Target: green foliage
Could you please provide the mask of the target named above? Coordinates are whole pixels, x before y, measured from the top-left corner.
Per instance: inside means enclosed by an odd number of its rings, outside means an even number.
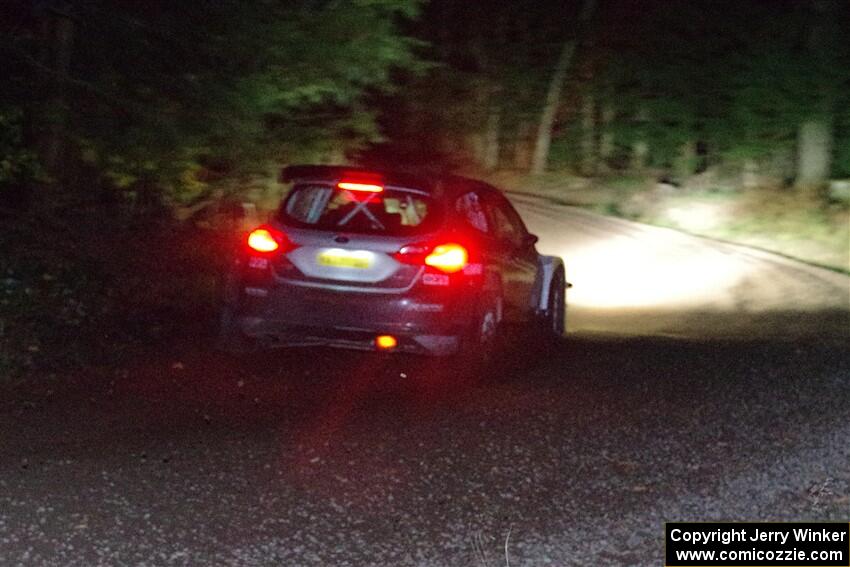
[[[597,92],[616,109],[616,120],[610,128],[621,145],[640,139],[648,143],[650,165],[669,170],[674,168],[685,142],[699,143],[702,153],[701,166],[714,164],[739,165],[751,161],[767,164],[787,159],[794,153],[797,131],[803,121],[814,116],[828,116],[843,110],[850,81],[850,48],[839,32],[850,24],[848,13],[839,2],[747,3],[719,0],[708,3],[649,2],[640,12],[628,3],[612,3],[603,15],[606,31],[595,52],[602,71],[593,80]],[[842,171],[847,143],[841,126],[836,143],[835,173]]]
[[[848,82],[847,89],[837,105],[839,110],[836,115],[835,126],[836,137],[835,138],[835,156],[834,169],[837,177],[846,178],[850,178],[850,82]]]
[[[648,148],[645,166],[681,181],[697,171],[721,165],[739,171],[754,164],[775,178],[788,178],[793,162],[798,127],[807,118],[844,112],[850,87],[850,44],[842,40],[841,30],[850,27],[850,13],[836,0],[779,3],[718,0],[707,3],[650,0],[646,2],[599,2],[592,28],[584,31],[566,87],[551,150],[550,166],[559,170],[581,164],[590,138],[599,140],[600,132],[584,135],[581,108],[587,96],[595,98],[597,126],[613,137],[614,149],[605,156],[607,170],[629,170],[634,146],[639,142]],[[386,103],[383,120],[390,143],[384,153],[402,161],[435,162],[461,167],[481,158],[481,147],[493,115],[498,114],[503,165],[511,165],[509,152],[536,128],[554,63],[565,41],[576,37],[575,18],[580,2],[500,3],[489,5],[486,15],[476,6],[454,0],[432,0],[425,4],[420,21],[411,28],[414,34],[432,46],[422,54],[437,64],[428,76],[405,82],[397,96]],[[835,173],[845,172],[848,158],[846,119],[836,119]],[[602,122],[602,109],[611,109],[614,115]]]
[[[60,116],[73,152],[121,188],[142,184],[156,186],[167,201],[190,201],[208,189],[209,180],[238,177],[296,157],[334,153],[343,156],[379,138],[369,103],[374,92],[391,88],[392,69],[412,67],[415,61],[410,51],[415,44],[397,30],[400,18],[416,16],[418,0],[351,0],[339,2],[315,2],[311,0],[242,2],[236,0],[128,3],[116,0],[67,3],[74,30],[69,76],[63,79],[51,70],[52,61],[42,61],[41,53],[53,48],[54,37],[40,35],[39,24],[65,17],[49,10],[40,10],[20,0],[8,12],[23,15],[23,26],[9,18],[7,51],[15,64],[15,81],[30,88],[0,94],[22,108],[27,89],[36,99],[26,101],[29,113],[43,121],[43,109],[51,105],[51,93],[61,90]],[[206,178],[199,182],[191,180],[194,173]]]
[[[19,108],[9,107],[0,107],[0,190],[11,185],[41,178],[43,173],[35,152],[29,149],[23,144],[22,136],[23,124],[23,113]]]
[[[456,0],[430,0],[424,4],[420,18],[410,26],[411,35],[420,41],[418,53],[428,64],[417,73],[399,76],[400,84],[395,96],[383,99],[381,120],[388,142],[370,155],[384,161],[433,167],[472,168],[479,161],[488,118],[492,115],[499,115],[501,136],[509,147],[519,129],[537,122],[551,72],[565,38],[574,32],[572,21],[577,10],[577,3],[548,0],[533,3],[513,2],[488,3],[485,10],[480,3],[460,2]]]
[[[48,372],[66,372],[102,364],[115,364],[146,347],[162,349],[173,347],[177,341],[204,336],[211,341],[218,298],[217,280],[239,240],[238,234],[166,222],[161,224],[119,215],[104,215],[101,209],[77,209],[67,211],[63,219],[52,219],[42,214],[0,213],[0,318],[0,381],[29,373],[42,377]]]

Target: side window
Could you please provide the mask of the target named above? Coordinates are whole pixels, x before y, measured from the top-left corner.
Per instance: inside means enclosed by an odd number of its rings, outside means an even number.
[[[456,209],[464,219],[469,226],[483,233],[490,233],[490,228],[488,220],[483,204],[479,195],[473,192],[469,192],[460,197],[456,203]]]
[[[513,246],[520,247],[524,242],[526,231],[521,221],[515,213],[505,204],[498,201],[494,201],[491,206],[493,216],[495,231],[498,239],[511,243]]]

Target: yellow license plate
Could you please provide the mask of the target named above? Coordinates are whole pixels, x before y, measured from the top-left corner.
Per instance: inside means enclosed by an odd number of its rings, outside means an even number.
[[[326,251],[318,254],[317,261],[320,265],[336,267],[362,269],[367,269],[371,267],[373,262],[373,253],[365,251]]]

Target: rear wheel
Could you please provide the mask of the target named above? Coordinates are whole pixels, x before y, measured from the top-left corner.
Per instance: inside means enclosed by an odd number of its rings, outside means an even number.
[[[562,337],[566,329],[566,304],[565,295],[566,285],[565,274],[563,268],[558,268],[552,278],[548,293],[548,298],[546,310],[540,322],[540,331],[547,343],[554,344],[558,342]]]
[[[459,350],[455,357],[459,367],[465,370],[470,374],[479,376],[489,370],[498,352],[501,340],[501,298],[494,297],[482,302],[475,319],[461,342]]]
[[[222,304],[219,316],[219,328],[217,346],[219,350],[232,354],[241,354],[255,351],[258,345],[257,340],[244,334],[239,327],[237,317],[239,301],[239,291],[237,281],[231,276],[227,276],[223,282]]]

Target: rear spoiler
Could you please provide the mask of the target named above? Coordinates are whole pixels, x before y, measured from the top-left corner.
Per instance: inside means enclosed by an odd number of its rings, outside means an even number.
[[[295,180],[306,179],[325,179],[330,181],[341,178],[344,173],[344,170],[355,169],[357,168],[345,168],[341,166],[309,165],[294,165],[282,168],[279,178],[280,182],[287,183]]]
[[[292,165],[282,169],[279,178],[279,182],[286,183],[300,180],[307,181],[324,181],[335,183],[347,176],[355,177],[360,176],[379,176],[385,185],[419,190],[430,192],[438,185],[439,178],[433,179],[405,172],[366,168],[355,166],[309,165]]]

